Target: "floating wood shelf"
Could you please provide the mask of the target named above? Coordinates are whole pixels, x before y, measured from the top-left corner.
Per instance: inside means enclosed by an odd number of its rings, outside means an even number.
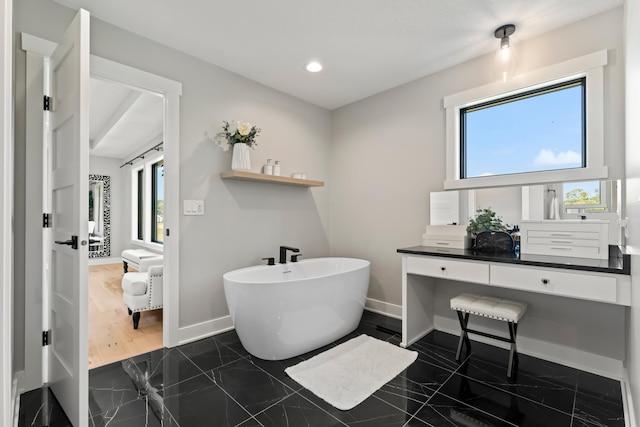
[[[220,175],[222,179],[229,179],[273,183],[297,186],[306,187],[320,187],[324,186],[324,182],[320,181],[279,176],[268,175],[264,174],[244,171],[232,170],[222,171]]]

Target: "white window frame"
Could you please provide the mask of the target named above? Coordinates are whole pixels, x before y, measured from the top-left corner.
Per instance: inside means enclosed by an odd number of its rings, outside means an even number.
[[[445,190],[451,190],[538,184],[569,181],[583,181],[608,179],[608,168],[604,163],[604,67],[607,63],[607,50],[597,52],[527,73],[505,83],[495,83],[444,97],[444,107],[446,111],[446,178],[444,184]],[[576,79],[586,77],[586,167],[582,168],[556,170],[465,178],[461,179],[460,111],[461,109]]]
[[[151,216],[151,207],[152,165],[164,159],[164,153],[160,152],[154,155],[146,155],[144,159],[132,165],[131,172],[131,239],[132,243],[150,248],[157,252],[163,250],[165,245],[151,241],[151,231],[152,225],[150,220]],[[143,212],[142,217],[147,219],[143,225],[143,239],[138,239],[138,212],[137,208],[138,196],[138,188],[137,175],[140,170],[143,170]]]

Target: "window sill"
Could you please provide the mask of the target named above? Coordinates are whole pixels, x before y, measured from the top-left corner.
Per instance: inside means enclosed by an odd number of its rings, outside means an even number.
[[[465,179],[447,180],[444,183],[444,190],[455,190],[497,187],[529,185],[574,181],[582,181],[608,179],[608,166],[576,169],[572,169],[505,175],[499,175],[469,178]]]

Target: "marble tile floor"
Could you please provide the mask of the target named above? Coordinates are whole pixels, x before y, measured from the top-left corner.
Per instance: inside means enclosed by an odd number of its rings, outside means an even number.
[[[89,381],[89,426],[166,426],[239,426],[243,427],[322,426],[535,426],[570,427],[625,426],[620,382],[521,354],[516,376],[510,380],[505,376],[506,350],[473,341],[471,353],[459,365],[454,359],[458,337],[440,332],[433,332],[409,348],[420,352],[416,362],[351,411],[340,411],[321,400],[289,378],[284,372],[285,368],[320,352],[325,348],[284,361],[264,361],[249,355],[241,345],[234,331],[171,349],[162,349],[91,370]],[[46,390],[37,390],[21,395],[20,426],[66,427],[70,424],[51,393]],[[396,344],[400,342],[400,321],[366,312],[358,329],[330,346],[364,333]]]

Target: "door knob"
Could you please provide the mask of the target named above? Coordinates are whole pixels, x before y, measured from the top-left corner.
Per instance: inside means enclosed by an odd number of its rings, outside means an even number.
[[[70,240],[62,241],[55,241],[56,244],[60,244],[67,245],[71,246],[73,249],[78,249],[78,237],[76,236],[71,236],[71,238]]]

